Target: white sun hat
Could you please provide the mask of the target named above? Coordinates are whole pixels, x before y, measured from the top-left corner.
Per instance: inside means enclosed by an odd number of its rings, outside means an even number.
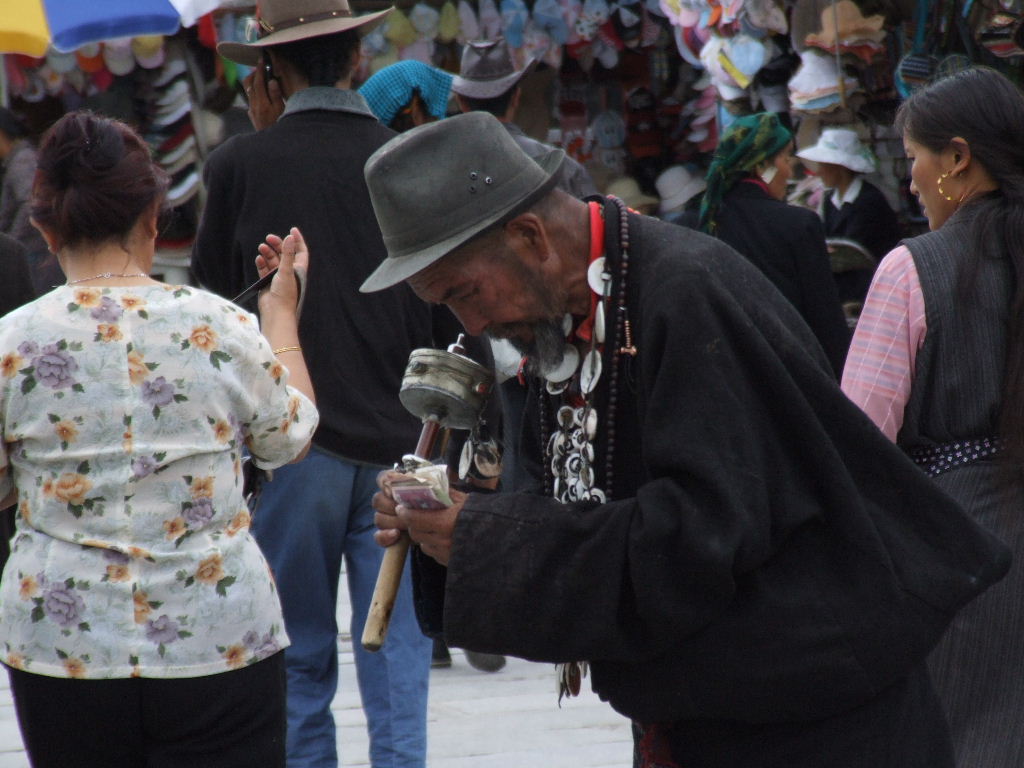
[[[850,128],[825,128],[816,144],[797,152],[797,157],[809,161],[839,165],[860,173],[871,173],[877,169],[877,161],[870,149],[861,142],[856,131]]]
[[[656,179],[655,185],[661,199],[659,211],[663,214],[681,207],[706,188],[706,182],[704,178],[693,173],[681,165],[674,165],[665,169]]]

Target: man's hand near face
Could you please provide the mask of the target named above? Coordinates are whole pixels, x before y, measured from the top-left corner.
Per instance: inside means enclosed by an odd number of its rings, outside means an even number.
[[[253,126],[257,131],[262,130],[276,122],[283,112],[285,107],[285,103],[279,82],[275,77],[267,81],[264,76],[264,70],[262,66],[255,66],[253,70],[242,82],[248,102],[248,113]]]
[[[467,497],[465,493],[450,488],[449,493],[454,505],[440,510],[416,510],[397,505],[391,495],[390,485],[394,480],[405,476],[400,471],[388,470],[378,475],[378,484],[381,489],[373,498],[373,506],[376,511],[374,522],[379,530],[375,534],[375,540],[380,546],[387,547],[397,543],[403,531],[407,531],[412,541],[420,546],[423,552],[444,566],[448,564],[451,552],[453,533],[459,513]]]

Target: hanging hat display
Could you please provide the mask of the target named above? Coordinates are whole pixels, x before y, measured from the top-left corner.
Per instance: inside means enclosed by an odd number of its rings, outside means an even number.
[[[501,15],[496,5],[495,0],[478,0],[480,32],[481,37],[487,39],[494,39],[501,35],[502,29],[502,22]]]
[[[91,74],[103,69],[105,66],[102,53],[102,43],[90,43],[79,48],[75,53],[78,67],[83,71]]]
[[[77,61],[74,53],[56,51],[52,46],[48,50],[46,56],[46,62],[52,70],[60,74],[66,74],[77,68]]]
[[[419,37],[408,17],[401,9],[395,9],[391,14],[387,20],[384,35],[394,45],[399,48],[405,47],[415,42]]]
[[[569,29],[563,14],[563,8],[557,0],[538,0],[533,8],[532,18],[535,25],[548,34],[557,45],[562,45],[566,43],[569,37]]]
[[[438,29],[438,41],[444,43],[449,43],[456,40],[460,34],[461,30],[460,18],[455,5],[451,0],[446,0],[441,8]]]
[[[789,83],[790,98],[793,109],[804,111],[830,111],[838,108],[841,104],[840,85],[840,71],[833,57],[809,48],[800,55],[801,63],[795,74]],[[843,75],[843,87],[847,95],[862,89],[859,83],[855,78]]]
[[[460,20],[460,29],[459,42],[464,42],[470,40],[479,39],[481,36],[479,20],[475,10],[468,0],[459,0],[457,8],[457,12]]]
[[[164,48],[164,37],[157,35],[136,36],[132,41],[132,50],[138,65],[146,69],[155,69],[161,67],[166,59]]]
[[[500,8],[502,23],[502,33],[512,48],[521,48],[524,43],[525,26],[530,16],[529,10],[523,0],[501,0]]]
[[[120,38],[106,41],[103,51],[103,57],[106,68],[115,76],[125,76],[135,69],[136,63],[131,44],[131,38]]]

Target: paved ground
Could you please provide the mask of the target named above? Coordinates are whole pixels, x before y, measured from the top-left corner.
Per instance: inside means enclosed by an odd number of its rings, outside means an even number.
[[[632,744],[628,723],[590,693],[565,701],[558,709],[553,667],[511,659],[503,670],[490,674],[473,670],[459,651],[452,650],[453,667],[432,671],[428,720],[428,768],[630,768]],[[346,634],[339,638],[341,681],[333,707],[338,728],[341,766],[368,766],[365,723],[357,691],[350,638]],[[0,768],[28,768],[5,675],[0,674]],[[348,627],[347,604],[339,607],[339,626]],[[343,584],[340,593],[347,594]]]

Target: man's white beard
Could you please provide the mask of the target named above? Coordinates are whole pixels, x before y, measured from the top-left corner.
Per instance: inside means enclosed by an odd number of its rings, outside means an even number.
[[[545,372],[555,370],[561,363],[565,354],[566,344],[565,335],[561,320],[548,319],[536,322],[530,325],[534,338],[528,342],[513,336],[495,338],[503,338],[514,346],[527,359],[526,372],[534,376],[543,376]]]

